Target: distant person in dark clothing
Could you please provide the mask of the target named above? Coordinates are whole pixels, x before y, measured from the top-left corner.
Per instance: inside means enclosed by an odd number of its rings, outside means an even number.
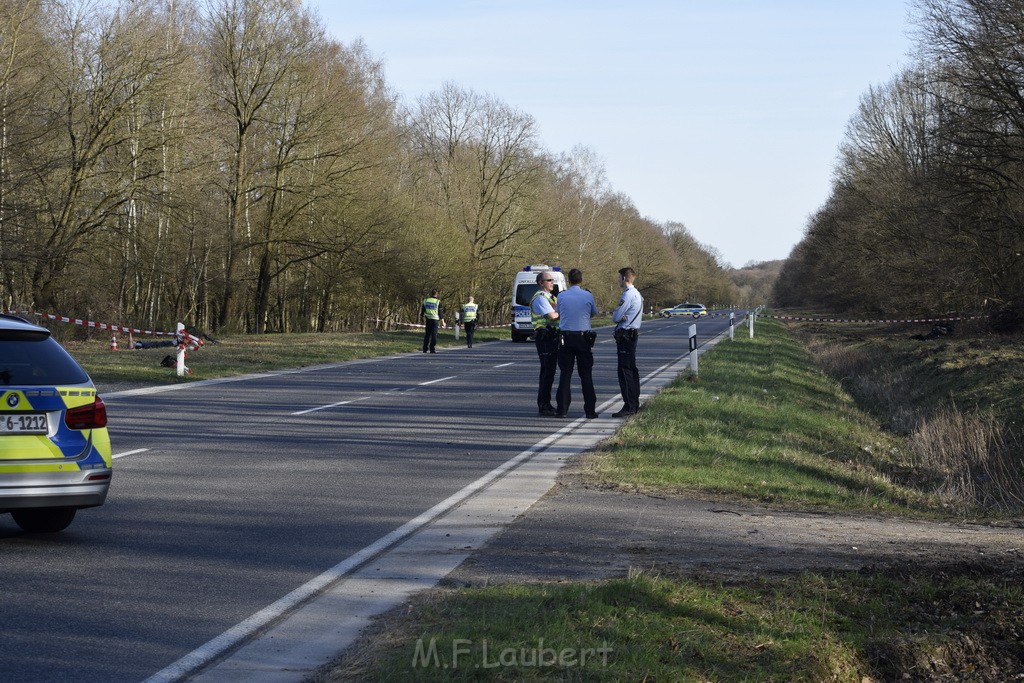
[[[475,330],[477,318],[478,305],[474,301],[474,297],[470,296],[467,303],[462,306],[462,320],[466,335],[468,349],[473,347]]]
[[[432,289],[429,296],[423,302],[421,309],[421,316],[425,323],[425,329],[422,350],[424,352],[436,353],[435,349],[437,340],[437,333],[439,324],[443,324],[443,308],[440,301],[437,297],[438,293],[437,289]]]

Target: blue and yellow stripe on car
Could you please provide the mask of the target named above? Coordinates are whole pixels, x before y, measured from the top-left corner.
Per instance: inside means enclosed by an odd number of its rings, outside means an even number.
[[[92,388],[74,387],[47,387],[14,389],[0,392],[0,418],[13,412],[48,412],[49,434],[5,434],[0,437],[0,464],[6,472],[52,472],[85,470],[112,466],[112,453],[108,431],[104,428],[73,430],[65,423],[64,416],[67,410],[91,404],[96,400],[96,390]]]

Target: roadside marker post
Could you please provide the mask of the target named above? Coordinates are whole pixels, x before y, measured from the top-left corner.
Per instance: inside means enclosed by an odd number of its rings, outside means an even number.
[[[691,374],[690,379],[696,379],[698,375],[698,354],[696,353],[697,345],[697,327],[694,323],[689,326],[689,339],[690,361],[690,366]]]
[[[754,320],[756,313],[751,311],[748,316],[749,338],[752,339],[754,338]]]
[[[735,313],[730,311],[729,318],[729,336],[730,342],[734,340]]]

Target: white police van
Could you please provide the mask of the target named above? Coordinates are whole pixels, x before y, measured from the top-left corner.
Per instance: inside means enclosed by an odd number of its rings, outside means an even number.
[[[532,323],[530,307],[531,301],[534,295],[539,289],[536,279],[538,272],[553,271],[554,287],[552,293],[556,295],[567,288],[565,276],[558,267],[552,267],[543,264],[527,265],[515,275],[512,288],[512,301],[513,319],[511,325],[511,338],[513,342],[524,342],[531,338],[534,332]]]

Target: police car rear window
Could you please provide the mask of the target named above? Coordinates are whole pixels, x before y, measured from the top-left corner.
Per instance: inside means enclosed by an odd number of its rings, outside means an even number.
[[[88,375],[68,353],[54,340],[48,336],[28,335],[22,332],[0,331],[0,386],[22,385],[33,386],[73,384],[81,384],[89,381]]]

